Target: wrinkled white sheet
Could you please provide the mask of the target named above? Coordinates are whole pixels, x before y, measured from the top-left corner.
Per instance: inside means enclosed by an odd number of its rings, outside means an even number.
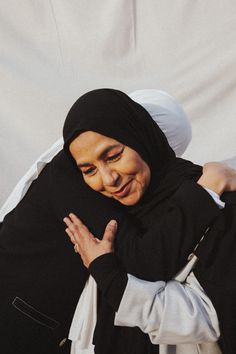
[[[185,109],[193,125],[193,140],[184,156],[200,163],[210,160],[230,159],[235,163],[236,149],[236,22],[236,2],[232,0],[217,1],[161,0],[111,0],[94,1],[73,0],[69,1],[45,0],[38,1],[26,0],[9,0],[0,3],[0,83],[1,89],[0,112],[0,205],[2,205],[15,184],[37,157],[50,146],[61,134],[62,125],[67,111],[77,97],[88,90],[100,87],[114,87],[128,92],[142,88],[153,88],[162,89],[175,96]]]

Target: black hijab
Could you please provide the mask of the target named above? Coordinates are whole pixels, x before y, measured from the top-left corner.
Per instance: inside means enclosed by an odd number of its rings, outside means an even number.
[[[80,97],[71,108],[66,118],[63,130],[64,144],[64,150],[70,158],[69,145],[82,131],[93,131],[112,138],[135,150],[149,166],[151,171],[151,182],[143,198],[134,206],[128,207],[129,211],[138,216],[143,216],[161,201],[173,194],[184,180],[197,178],[201,173],[201,168],[188,161],[182,159],[176,158],[175,153],[169,145],[165,135],[147,111],[123,92],[113,89],[98,89],[89,92]]]

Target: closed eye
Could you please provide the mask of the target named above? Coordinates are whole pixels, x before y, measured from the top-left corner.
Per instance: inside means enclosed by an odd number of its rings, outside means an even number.
[[[123,152],[123,148],[122,151],[119,152],[111,156],[109,156],[105,159],[107,160],[105,161],[112,162],[119,160],[119,159],[121,156]]]
[[[80,169],[83,175],[89,176],[93,176],[96,172],[97,170],[96,166],[88,164],[89,163],[86,163],[82,164],[78,164],[78,166]],[[125,147],[123,145],[122,148],[119,152],[115,153],[114,154],[109,156],[108,152],[106,152],[106,154],[104,153],[105,156],[103,156],[102,157],[103,153],[100,158],[107,162],[108,163],[110,163],[118,161],[121,157]],[[110,154],[112,152],[110,151],[109,151]]]
[[[93,175],[91,174],[95,173],[96,168],[94,167],[92,167],[86,170],[81,170],[84,175]]]

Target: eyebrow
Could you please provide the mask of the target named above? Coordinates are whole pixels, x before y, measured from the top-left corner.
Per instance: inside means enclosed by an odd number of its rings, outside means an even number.
[[[113,144],[115,145],[111,145],[106,148],[98,155],[98,159],[100,159],[104,158],[107,154],[109,152],[113,149],[118,147],[122,147],[122,145],[120,144]],[[91,163],[79,163],[76,165],[80,168],[83,167],[87,167],[91,166]]]

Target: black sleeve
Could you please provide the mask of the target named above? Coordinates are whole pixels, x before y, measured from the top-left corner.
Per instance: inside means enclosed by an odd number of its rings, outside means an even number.
[[[125,289],[127,284],[128,279],[127,274],[125,270],[119,261],[113,253],[109,253],[96,258],[89,266],[89,271],[97,283],[98,286],[104,296],[115,311],[117,311]]]

